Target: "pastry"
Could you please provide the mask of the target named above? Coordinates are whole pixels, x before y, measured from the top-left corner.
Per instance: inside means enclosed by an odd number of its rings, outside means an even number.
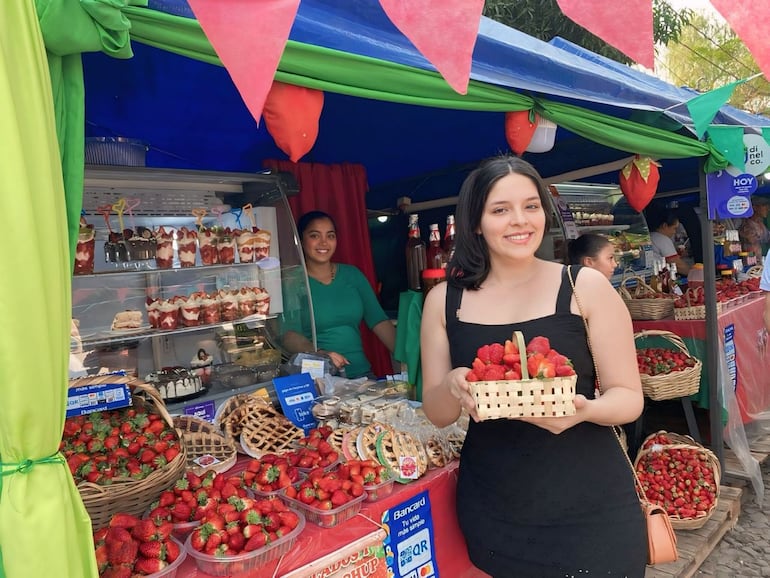
[[[295,442],[305,437],[302,429],[296,426],[283,415],[268,407],[255,407],[250,409],[241,424],[242,430],[240,437],[240,441],[245,453],[257,459],[266,453],[279,453],[295,448]]]
[[[376,449],[378,460],[388,468],[391,474],[398,482],[405,483],[424,475],[428,468],[428,457],[424,446],[413,436],[406,432],[389,429],[381,433],[376,439]]]
[[[362,460],[373,460],[377,461],[376,444],[377,437],[384,432],[391,429],[387,424],[376,422],[360,428],[356,441],[356,448],[358,456]]]
[[[172,368],[167,368],[147,375],[145,381],[155,387],[158,391],[162,399],[169,400],[191,396],[200,393],[204,390],[200,376],[198,376],[181,367],[176,367]]]
[[[142,315],[141,311],[135,310],[125,310],[116,314],[113,320],[111,328],[114,331],[119,331],[123,330],[136,329],[142,327]]]

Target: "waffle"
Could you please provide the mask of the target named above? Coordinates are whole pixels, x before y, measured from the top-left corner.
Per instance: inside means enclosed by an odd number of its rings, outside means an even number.
[[[376,444],[377,456],[380,462],[388,468],[394,478],[401,483],[406,483],[425,474],[428,467],[428,458],[424,445],[409,433],[395,430],[386,430],[377,437]]]
[[[268,411],[262,408],[252,410],[241,425],[240,442],[245,454],[258,458],[267,453],[278,453],[294,449],[296,441],[300,440],[304,435],[303,430],[296,426],[285,417],[273,411]]]
[[[377,436],[387,430],[392,428],[384,423],[375,422],[361,428],[356,439],[356,449],[359,458],[363,460],[372,460],[377,461],[376,444]]]

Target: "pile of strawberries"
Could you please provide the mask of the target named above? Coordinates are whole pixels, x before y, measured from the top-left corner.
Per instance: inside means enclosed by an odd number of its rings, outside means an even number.
[[[207,555],[221,558],[258,550],[287,535],[298,527],[300,520],[299,514],[291,509],[277,497],[273,497],[258,499],[232,497],[225,502],[221,502],[205,517],[201,521],[201,525],[190,534],[189,543],[192,548]],[[229,565],[227,574],[234,574],[243,570]]]
[[[640,374],[645,374],[650,376],[663,375],[684,370],[695,366],[697,361],[682,351],[662,348],[643,348],[637,350],[637,361]]]
[[[322,468],[318,468],[309,472],[308,477],[298,484],[291,486],[285,490],[285,496],[289,498],[294,499],[311,508],[322,511],[334,510],[359,497],[364,494],[364,485],[362,481],[352,481],[351,471],[356,472],[356,466],[350,467],[345,463],[334,470],[327,472]]]
[[[521,356],[517,344],[510,340],[506,340],[504,344],[495,343],[481,346],[477,351],[477,355],[472,364],[472,369],[466,375],[466,380],[470,382],[482,381],[521,380],[522,376]],[[531,378],[544,379],[576,375],[570,359],[551,348],[548,338],[541,336],[535,336],[526,346],[526,368]]]
[[[136,576],[156,574],[173,562],[180,556],[180,545],[171,538],[172,528],[171,522],[148,519],[142,520],[126,513],[117,513],[111,519],[108,526],[95,532],[93,537],[97,564],[100,578],[131,578]]]
[[[337,467],[337,473],[340,478],[344,480],[348,479],[355,483],[359,483],[366,489],[367,486],[378,485],[387,479],[387,468],[375,460],[349,460]]]
[[[339,453],[326,441],[332,431],[330,427],[326,426],[310,429],[308,434],[297,442],[299,449],[295,451],[290,451],[283,454],[288,460],[290,464],[303,469],[308,470],[320,467],[325,468],[337,462],[339,458]]]
[[[147,517],[156,520],[169,521],[176,525],[201,520],[214,510],[218,504],[233,497],[240,498],[246,497],[247,493],[245,489],[240,486],[240,477],[226,478],[209,469],[200,476],[191,471],[186,471],[183,477],[178,480],[171,489],[162,492],[157,500],[150,505],[151,509]]]
[[[157,469],[162,468],[175,459],[182,449],[176,432],[159,414],[149,411],[144,407],[129,407],[123,409],[94,412],[90,414],[66,418],[63,435],[59,448],[67,462],[76,484],[85,481],[101,485],[111,484],[114,478],[144,479]]]
[[[290,458],[286,455],[278,455],[271,453],[267,453],[258,459],[251,459],[247,464],[245,469],[240,475],[240,483],[242,487],[265,493],[275,492],[291,485],[299,480],[299,469],[295,466],[290,464]]]
[[[709,462],[706,452],[696,446],[688,447],[668,447],[675,443],[663,432],[651,437],[644,444],[641,450],[653,450],[643,454],[637,462],[636,471],[646,497],[651,502],[662,506],[669,515],[685,519],[691,519],[703,516],[712,510],[717,498],[717,484],[712,466]]]

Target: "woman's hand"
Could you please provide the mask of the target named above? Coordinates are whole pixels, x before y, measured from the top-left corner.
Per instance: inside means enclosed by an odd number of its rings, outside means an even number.
[[[324,351],[324,353],[329,356],[332,362],[337,369],[339,369],[346,365],[349,365],[350,363],[345,356],[336,352],[328,351]]]
[[[523,421],[537,426],[557,435],[567,430],[577,424],[585,421],[584,415],[585,415],[589,401],[581,394],[576,394],[574,402],[577,411],[575,415],[559,417],[530,417],[516,418]]]
[[[469,385],[465,377],[471,369],[466,367],[458,367],[449,372],[444,381],[446,387],[453,397],[457,399],[462,409],[465,409],[476,422],[480,421],[477,413],[475,401],[471,393]]]

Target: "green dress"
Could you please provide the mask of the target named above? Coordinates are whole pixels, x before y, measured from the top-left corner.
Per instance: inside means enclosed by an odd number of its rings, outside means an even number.
[[[363,376],[371,371],[371,365],[364,353],[360,330],[360,324],[362,319],[370,329],[388,318],[367,279],[359,269],[352,265],[338,264],[335,277],[330,284],[324,284],[310,277],[309,281],[315,324],[318,349],[336,352],[346,357],[351,363],[344,368],[346,377],[355,378]],[[309,314],[301,315],[300,327],[285,327],[299,332],[309,339],[311,336]]]

